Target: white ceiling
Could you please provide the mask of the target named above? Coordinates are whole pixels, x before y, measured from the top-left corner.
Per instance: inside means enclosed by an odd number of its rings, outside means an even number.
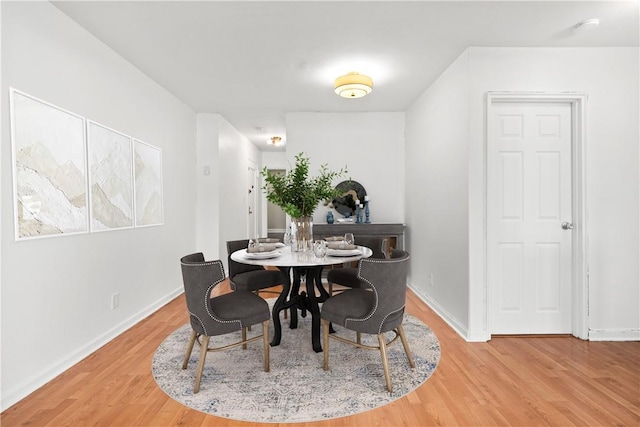
[[[55,6],[197,112],[219,113],[262,150],[272,150],[267,142],[272,135],[280,135],[286,140],[285,117],[286,112],[342,112],[403,111],[469,46],[535,47],[618,46],[639,46],[639,1],[575,1],[386,1],[254,1],[138,1],[90,1],[52,2]],[[371,75],[374,81],[374,92],[362,99],[342,99],[333,92],[333,79],[350,71]],[[581,20],[599,17],[600,25],[596,30],[575,35],[570,28]]]

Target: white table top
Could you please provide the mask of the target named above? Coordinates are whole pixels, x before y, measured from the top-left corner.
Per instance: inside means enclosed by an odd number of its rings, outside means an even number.
[[[232,253],[231,259],[237,262],[253,265],[285,267],[299,267],[322,266],[346,263],[369,257],[372,255],[372,250],[363,246],[358,246],[361,252],[359,255],[347,256],[326,256],[322,258],[317,258],[311,251],[301,252],[292,252],[290,246],[285,246],[277,249],[281,255],[276,257],[263,259],[255,259],[246,257],[246,249],[239,250]]]

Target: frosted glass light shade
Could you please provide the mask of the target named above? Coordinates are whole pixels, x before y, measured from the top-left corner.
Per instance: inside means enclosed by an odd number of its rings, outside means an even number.
[[[371,92],[373,87],[372,79],[368,76],[354,72],[338,77],[335,81],[335,92],[342,97],[347,98],[359,98],[365,96]]]

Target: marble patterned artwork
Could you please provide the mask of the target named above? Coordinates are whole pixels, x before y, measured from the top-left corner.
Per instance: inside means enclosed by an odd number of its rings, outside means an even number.
[[[132,142],[130,137],[88,120],[88,147],[90,198],[90,219],[91,231],[100,231],[133,227],[133,175]]]
[[[134,160],[135,182],[135,226],[142,226],[159,225],[163,223],[163,200],[162,177],[162,154],[160,149],[138,140],[134,140]]]
[[[20,239],[65,234],[82,233],[88,231],[87,185],[84,118],[11,88],[10,93],[14,183],[14,207],[16,226],[16,239]]]

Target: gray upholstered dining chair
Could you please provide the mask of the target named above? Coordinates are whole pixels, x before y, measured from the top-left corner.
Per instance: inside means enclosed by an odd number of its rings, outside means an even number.
[[[211,292],[217,285],[226,279],[223,263],[219,260],[205,261],[203,253],[194,253],[181,258],[181,266],[186,300],[192,331],[183,362],[182,369],[186,369],[196,340],[201,347],[196,374],[194,393],[199,392],[202,375],[207,353],[217,351],[224,350],[241,345],[246,349],[246,344],[262,338],[264,347],[264,371],[270,371],[268,328],[270,317],[270,311],[267,302],[260,297],[250,292],[233,292],[211,298]],[[241,331],[241,340],[221,347],[209,348],[210,337],[236,332]],[[252,325],[262,322],[262,334],[251,338],[247,339],[247,328]]]
[[[357,268],[353,267],[344,267],[329,270],[326,277],[328,285],[328,291],[329,295],[333,295],[334,291],[333,285],[335,284],[349,288],[357,288],[363,286],[357,275]],[[386,258],[386,251],[387,239],[382,237],[357,236],[355,240],[355,244],[367,247],[371,249],[373,253],[370,258],[378,259],[382,259]]]
[[[264,290],[267,288],[284,284],[285,278],[284,274],[279,270],[268,270],[261,266],[239,263],[231,259],[231,254],[236,251],[247,248],[249,239],[239,240],[227,241],[228,260],[230,284],[231,288],[235,291],[250,291],[255,293],[264,292],[272,292]],[[273,293],[280,293],[274,291]]]
[[[404,315],[406,296],[406,282],[410,255],[404,250],[393,250],[390,259],[363,259],[359,261],[357,277],[371,287],[369,289],[357,288],[349,289],[326,300],[321,311],[323,335],[324,370],[329,370],[329,337],[333,338],[361,348],[380,349],[387,390],[391,393],[392,387],[387,356],[386,346],[400,337],[411,368],[416,367],[402,325]],[[357,342],[334,334],[329,334],[329,322],[357,332]],[[363,345],[360,341],[360,333],[377,335],[378,346]],[[385,339],[384,332],[395,331],[395,336],[388,343]]]

